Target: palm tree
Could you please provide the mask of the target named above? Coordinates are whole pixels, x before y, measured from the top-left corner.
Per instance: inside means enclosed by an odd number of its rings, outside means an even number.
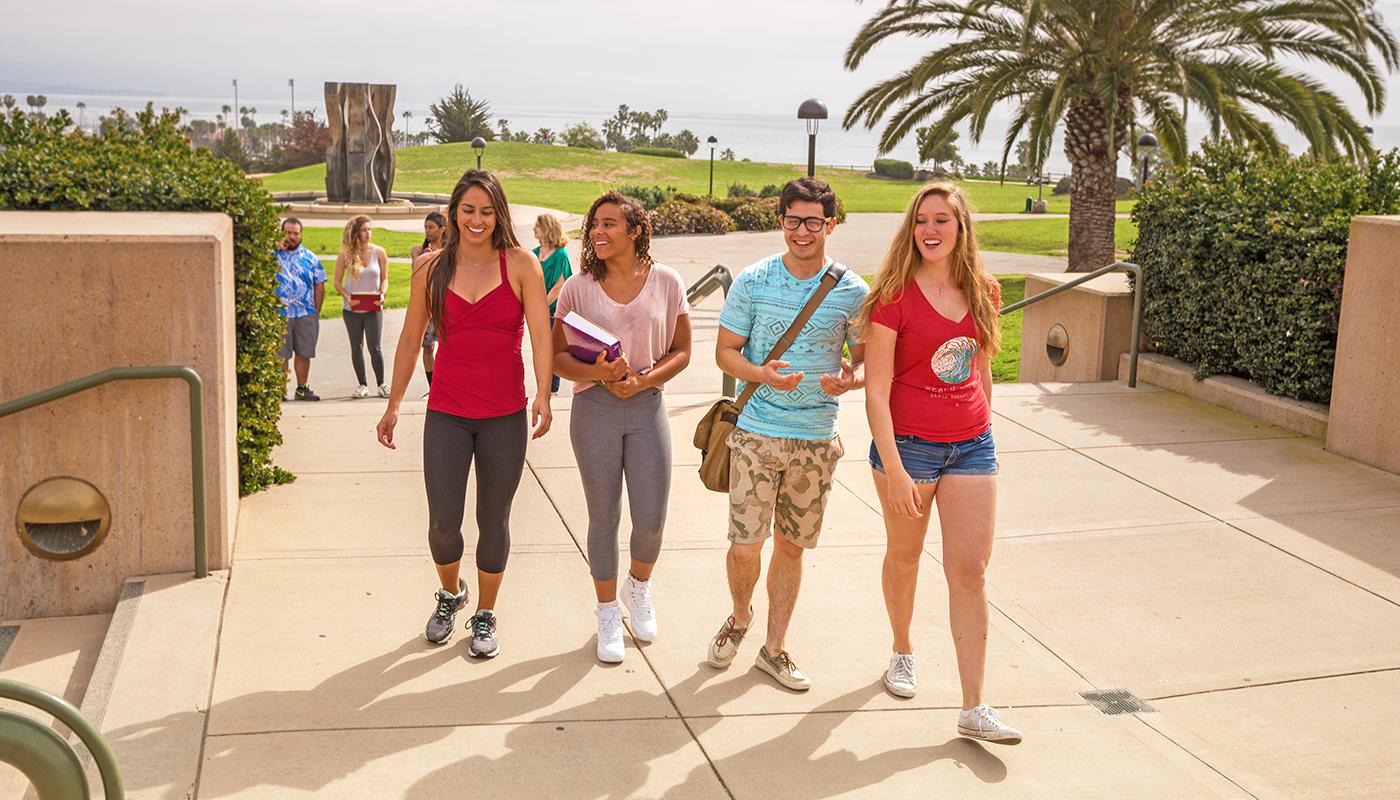
[[[1276,154],[1285,150],[1264,115],[1273,114],[1305,135],[1316,156],[1357,158],[1372,152],[1362,125],[1317,77],[1278,65],[1278,57],[1317,62],[1338,69],[1362,90],[1369,115],[1379,114],[1385,102],[1384,78],[1372,56],[1373,49],[1388,72],[1400,68],[1400,44],[1368,0],[1015,0],[892,0],[863,26],[845,52],[845,68],[855,70],[877,43],[902,35],[949,38],[911,68],[866,90],[847,110],[842,126],[872,128],[893,109],[881,136],[880,152],[886,154],[928,117],[937,115],[930,135],[938,139],[966,121],[972,143],[980,142],[993,107],[1009,100],[1014,112],[1003,144],[1002,167],[1024,133],[1030,143],[1028,164],[1043,165],[1058,127],[1064,126],[1064,152],[1072,164],[1069,257],[1071,271],[1087,271],[1112,262],[1118,151],[1126,144],[1130,124],[1153,129],[1176,164],[1185,163],[1189,148],[1184,121],[1191,106],[1204,116],[1214,138],[1228,137]]]

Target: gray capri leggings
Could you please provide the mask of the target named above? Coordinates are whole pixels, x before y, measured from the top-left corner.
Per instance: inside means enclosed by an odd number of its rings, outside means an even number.
[[[467,482],[474,456],[477,464],[476,518],[478,531],[476,566],[482,572],[496,574],[505,570],[510,548],[509,519],[512,502],[522,476],[529,431],[526,409],[500,417],[480,419],[461,417],[430,409],[426,413],[424,428],[424,477],[429,509],[429,544],[434,562],[440,565],[455,563],[462,558],[464,547],[462,530]]]
[[[357,378],[361,385],[369,385],[366,376],[362,345],[367,340],[371,363],[377,384],[384,385],[384,365],[381,345],[383,312],[356,312],[343,309],[342,316],[349,336],[352,364]]]
[[[632,525],[630,557],[642,563],[655,563],[660,553],[671,479],[672,458],[671,441],[663,393],[658,389],[648,389],[624,401],[600,386],[574,394],[570,417],[570,436],[580,471],[589,514],[588,551],[591,576],[598,581],[609,581],[618,577],[621,483],[626,479]]]

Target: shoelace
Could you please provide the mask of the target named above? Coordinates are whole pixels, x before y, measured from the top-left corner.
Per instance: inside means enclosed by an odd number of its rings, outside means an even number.
[[[991,730],[998,730],[1003,727],[1000,721],[1003,717],[1001,713],[985,704],[981,704],[974,708],[969,716],[970,719],[977,719],[978,731]]]
[[[602,634],[610,636],[620,631],[621,627],[621,620],[620,615],[607,614],[600,617],[602,629]]]
[[[629,582],[628,592],[633,614],[639,617],[646,618],[652,616],[652,608],[649,595],[642,584]]]
[[[436,612],[436,616],[443,619],[451,618],[456,612],[457,608],[457,601],[455,597],[438,594],[438,607]]]
[[[770,659],[780,671],[795,672],[796,668],[786,651],[781,650],[776,654],[771,654]]]
[[[494,632],[495,624],[494,616],[490,617],[478,614],[473,617],[473,626],[474,638],[487,638]]]
[[[716,638],[716,644],[720,646],[726,645],[732,637],[736,643],[741,642],[745,634],[739,631],[736,626],[734,617],[732,614],[727,620],[723,630]]]
[[[914,683],[914,670],[913,659],[899,654],[892,662],[891,669],[893,683]]]

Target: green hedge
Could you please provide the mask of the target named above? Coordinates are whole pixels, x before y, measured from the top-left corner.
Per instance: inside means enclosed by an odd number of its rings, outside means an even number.
[[[132,123],[120,109],[114,112],[118,122],[96,137],[62,132],[73,124],[65,111],[45,121],[32,122],[17,110],[0,121],[0,210],[77,210],[223,212],[233,218],[236,317],[237,435],[241,494],[247,494],[294,477],[271,463],[271,449],[282,441],[277,425],[284,378],[277,352],[283,328],[275,289],[278,264],[269,250],[279,233],[276,208],[258,181],[246,178],[234,165],[211,155],[206,149],[193,150],[179,130],[179,117],[170,111],[155,115],[150,104]]]
[[[644,155],[656,157],[673,158],[686,158],[686,154],[683,151],[669,148],[640,147],[627,151],[634,155]]]
[[[1222,372],[1246,377],[1272,394],[1325,403],[1330,399],[1348,234],[1353,215],[1400,213],[1400,158],[1394,150],[1361,169],[1341,162],[1321,163],[1305,157],[1275,160],[1232,145],[1208,145],[1186,166],[1148,184],[1132,211],[1139,233],[1131,259],[1144,268],[1144,330],[1160,352],[1196,365],[1197,379]]]
[[[901,180],[909,180],[915,178],[915,171],[913,165],[905,161],[894,159],[875,159],[874,164],[874,172],[879,175]]]

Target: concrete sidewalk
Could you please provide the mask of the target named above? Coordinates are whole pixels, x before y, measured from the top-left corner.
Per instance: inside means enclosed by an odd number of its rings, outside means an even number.
[[[670,522],[654,586],[662,635],[649,645],[629,639],[625,663],[605,666],[595,659],[593,600],[585,559],[586,509],[561,407],[551,434],[533,442],[513,515],[513,555],[499,604],[501,656],[485,662],[467,658],[465,637],[435,648],[421,639],[436,584],[425,541],[426,509],[420,474],[422,403],[406,403],[395,453],[377,446],[370,432],[377,416],[355,403],[288,406],[277,461],[300,479],[244,500],[222,626],[197,797],[434,797],[460,790],[495,796],[804,798],[844,796],[1131,797],[1387,797],[1400,793],[1400,775],[1387,766],[1400,720],[1400,478],[1323,452],[1320,443],[1169,393],[1107,384],[998,386],[994,406],[1002,468],[997,547],[989,575],[993,610],[986,694],[1028,738],[1019,747],[982,746],[954,735],[958,692],[936,533],[930,535],[915,627],[921,683],[916,699],[896,700],[880,687],[890,643],[878,581],[884,534],[865,457],[869,441],[859,393],[844,403],[840,422],[847,445],[821,546],[811,553],[788,646],[815,684],[808,694],[789,693],[750,666],[758,644],[747,641],[733,667],[719,672],[704,663],[705,644],[728,612],[724,575],[725,498],[700,488],[689,434],[710,397],[671,395],[675,463]],[[1121,687],[1147,701],[1153,712],[1103,716],[1076,693]],[[130,748],[169,721],[112,732]],[[132,797],[173,797],[168,787],[132,785]]]

